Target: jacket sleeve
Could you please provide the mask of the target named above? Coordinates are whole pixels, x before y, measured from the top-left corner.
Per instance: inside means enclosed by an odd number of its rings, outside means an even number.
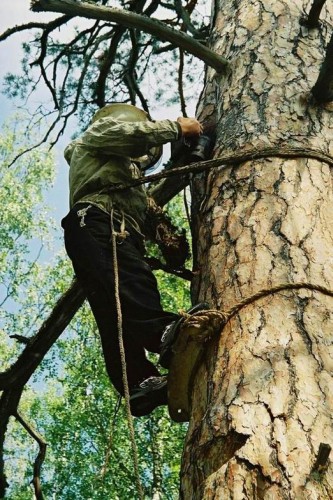
[[[168,142],[177,140],[181,134],[181,129],[177,122],[170,120],[164,120],[153,122],[124,122],[116,120],[110,117],[106,117],[97,121],[88,128],[79,141],[82,145],[97,153],[112,155],[125,156],[134,158],[145,154],[150,147],[156,145],[161,145]]]

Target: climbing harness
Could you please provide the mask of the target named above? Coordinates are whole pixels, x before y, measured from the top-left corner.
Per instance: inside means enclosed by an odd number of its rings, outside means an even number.
[[[122,315],[119,290],[119,274],[117,254],[117,239],[120,244],[125,239],[128,234],[125,230],[125,224],[123,219],[120,232],[116,232],[114,228],[114,213],[112,208],[110,217],[112,249],[114,272],[115,298],[116,303],[117,321],[118,337],[122,371],[122,380],[123,384],[126,410],[131,443],[132,455],[138,495],[140,500],[144,500],[143,488],[140,479],[138,461],[138,450],[135,438],[134,426],[130,406],[130,398],[126,366],[125,348],[124,347],[122,321]]]

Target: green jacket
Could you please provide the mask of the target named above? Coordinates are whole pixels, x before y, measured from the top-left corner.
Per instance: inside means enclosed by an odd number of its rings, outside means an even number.
[[[108,193],[106,191],[108,187],[114,184],[126,184],[140,175],[140,169],[129,159],[143,156],[151,146],[158,145],[177,140],[181,132],[178,122],[167,120],[153,122],[121,122],[109,117],[104,117],[92,124],[79,139],[72,141],[66,148],[64,154],[67,161],[70,166],[69,180],[70,194],[70,208],[77,203],[90,203],[110,214],[112,206],[117,212],[121,212],[133,219],[141,229],[144,221],[147,204],[147,197],[144,187],[140,186],[123,191]]]

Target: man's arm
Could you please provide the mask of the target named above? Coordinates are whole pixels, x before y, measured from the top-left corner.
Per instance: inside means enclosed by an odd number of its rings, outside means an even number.
[[[155,145],[159,145],[178,140],[182,135],[185,137],[196,136],[200,134],[201,126],[196,119],[179,117],[177,121],[168,120],[140,122],[125,122],[116,120],[108,116],[97,121],[88,128],[81,138],[80,143],[85,146],[103,154],[106,154],[131,157],[137,157],[146,153],[148,148]]]

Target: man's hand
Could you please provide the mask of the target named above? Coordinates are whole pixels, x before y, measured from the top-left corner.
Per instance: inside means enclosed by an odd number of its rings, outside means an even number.
[[[199,136],[202,132],[202,126],[199,121],[194,118],[190,118],[180,117],[177,120],[181,127],[183,137],[194,137]]]

